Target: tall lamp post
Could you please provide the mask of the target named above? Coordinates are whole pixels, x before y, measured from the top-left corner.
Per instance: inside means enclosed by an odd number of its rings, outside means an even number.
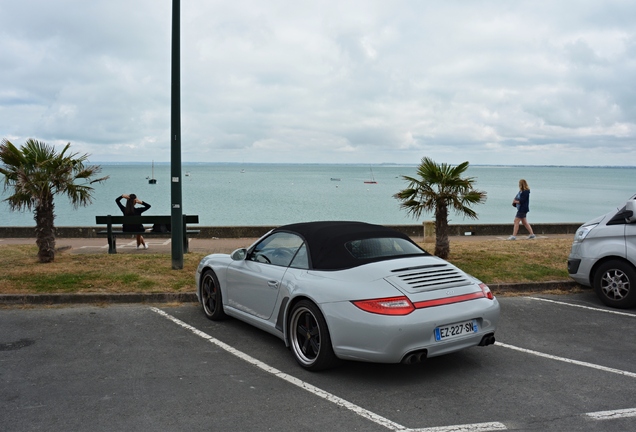
[[[184,240],[183,225],[182,195],[181,138],[180,75],[180,0],[172,0],[172,47],[171,70],[171,134],[170,138],[171,144],[171,235],[172,257],[172,269],[183,269],[183,244]]]

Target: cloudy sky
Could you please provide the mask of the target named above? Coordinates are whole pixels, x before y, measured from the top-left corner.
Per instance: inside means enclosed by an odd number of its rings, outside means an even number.
[[[636,165],[636,3],[632,0],[431,1],[419,0],[181,0],[181,51],[182,160],[186,162],[417,163],[424,155],[445,163],[555,165]],[[91,162],[170,160],[171,0],[0,0],[0,136],[18,144],[31,137],[59,146],[71,141],[73,151],[90,154]]]

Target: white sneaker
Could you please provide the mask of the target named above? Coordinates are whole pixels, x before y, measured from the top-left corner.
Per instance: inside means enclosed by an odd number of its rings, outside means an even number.
[[[141,247],[140,243],[138,246],[137,244],[137,249],[140,249]]]
[[[148,245],[146,244],[143,245],[144,249],[148,249]]]
[[[506,240],[516,240],[516,236],[511,236]]]
[[[528,239],[534,239],[537,237],[533,234],[532,234],[528,236]]]

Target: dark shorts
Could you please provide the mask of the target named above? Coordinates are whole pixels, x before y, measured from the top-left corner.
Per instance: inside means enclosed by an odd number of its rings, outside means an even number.
[[[521,212],[519,211],[517,212],[515,217],[521,219],[525,219],[527,214],[526,212]]]

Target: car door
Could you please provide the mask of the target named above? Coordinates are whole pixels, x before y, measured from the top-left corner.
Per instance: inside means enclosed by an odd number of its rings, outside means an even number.
[[[245,260],[233,262],[229,267],[227,273],[227,301],[230,306],[249,314],[265,320],[270,318],[274,309],[284,275],[298,250],[303,243],[302,238],[295,234],[284,232],[275,232],[258,243],[247,255]]]

